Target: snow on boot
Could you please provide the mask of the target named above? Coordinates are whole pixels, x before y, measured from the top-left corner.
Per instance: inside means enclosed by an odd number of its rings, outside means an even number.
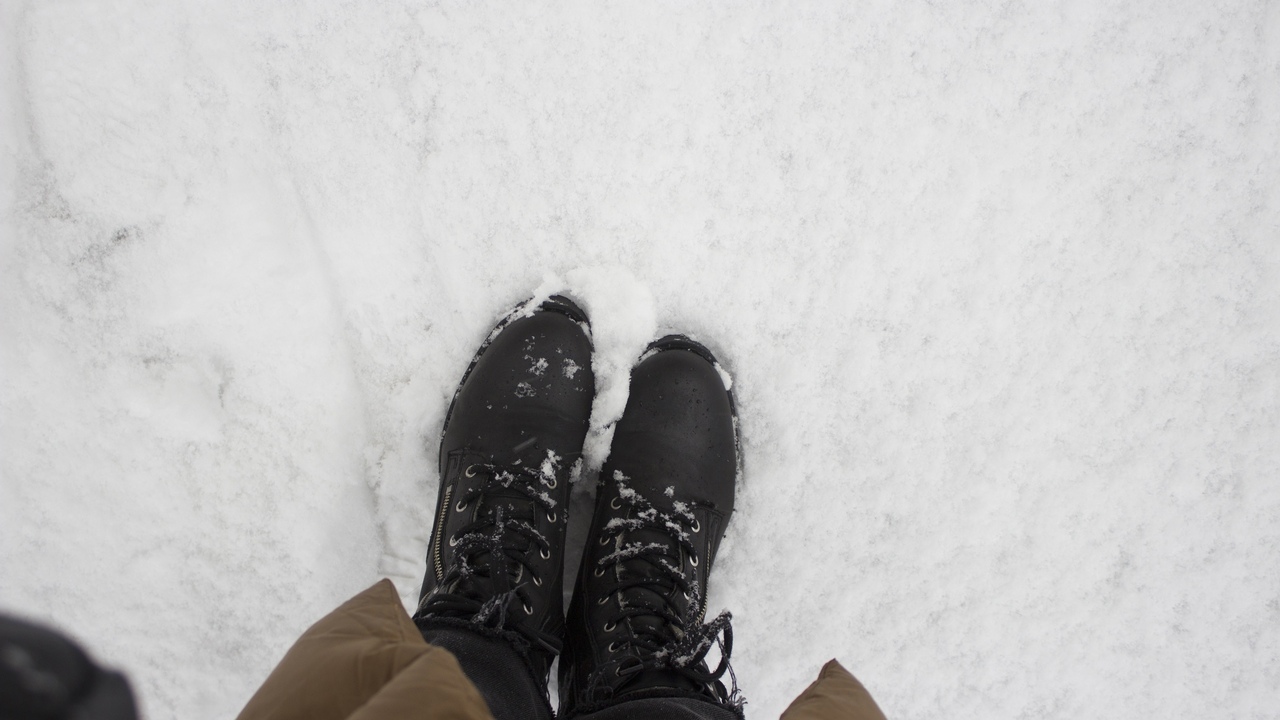
[[[729,716],[742,716],[736,684],[728,691],[721,679],[727,671],[733,638],[727,612],[705,622],[707,582],[717,549],[734,506],[735,486],[741,470],[734,401],[709,350],[684,336],[668,336],[652,344],[633,371],[628,404],[616,427],[609,458],[601,472],[593,520],[568,620],[567,643],[559,671],[562,718],[589,713],[624,702],[648,698],[678,698],[717,705]],[[722,660],[710,671],[705,656],[718,643]]]
[[[541,716],[550,716],[545,701],[549,666],[563,645],[563,566],[567,508],[571,478],[578,473],[594,392],[591,358],[592,348],[585,314],[569,300],[556,296],[535,307],[519,307],[498,324],[475,356],[457,390],[445,420],[439,456],[440,483],[436,518],[428,550],[427,570],[415,619],[429,641],[452,649],[470,676],[496,664],[495,647],[506,660],[519,656],[532,678],[524,684],[537,690]],[[499,701],[485,694],[496,715]],[[477,658],[476,667],[468,667],[471,656]]]

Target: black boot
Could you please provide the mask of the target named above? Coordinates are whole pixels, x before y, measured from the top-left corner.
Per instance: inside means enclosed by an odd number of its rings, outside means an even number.
[[[741,718],[741,699],[721,681],[727,669],[733,639],[727,612],[705,624],[707,582],[720,540],[731,514],[740,464],[734,403],[709,350],[683,336],[669,336],[653,343],[632,373],[629,401],[616,427],[609,458],[601,473],[593,521],[568,620],[566,649],[559,668],[562,718],[599,712],[598,717],[632,717],[629,709],[675,703],[692,717]],[[715,670],[709,670],[704,656],[719,641],[723,657]]]
[[[553,297],[536,308],[515,311],[500,322],[478,352],[458,388],[445,421],[439,459],[441,479],[436,520],[428,550],[427,571],[415,620],[428,641],[452,650],[496,717],[551,717],[546,688],[550,663],[561,650],[564,624],[562,576],[569,483],[578,471],[594,393],[590,339],[583,311],[565,298]]]

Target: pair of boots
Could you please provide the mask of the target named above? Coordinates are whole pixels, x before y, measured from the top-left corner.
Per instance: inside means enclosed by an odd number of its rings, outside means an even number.
[[[551,663],[559,654],[559,716],[603,718],[653,717],[740,718],[742,700],[722,682],[733,640],[727,613],[705,622],[707,579],[732,508],[740,465],[734,401],[709,350],[684,336],[667,336],[651,344],[632,371],[629,401],[616,427],[609,458],[601,470],[593,519],[566,622],[563,606],[563,571],[570,483],[577,479],[595,391],[588,320],[582,310],[567,298],[554,296],[540,305],[516,310],[497,325],[476,355],[461,382],[446,417],[439,456],[440,492],[421,597],[414,619],[427,641],[451,650],[497,717],[551,718],[547,686]],[[713,671],[705,661],[708,651],[718,643],[722,657]]]

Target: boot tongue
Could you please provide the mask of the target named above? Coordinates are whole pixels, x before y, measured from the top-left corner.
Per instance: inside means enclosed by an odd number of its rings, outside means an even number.
[[[656,614],[631,618],[633,627],[660,631],[667,623],[656,611],[666,607],[665,596],[674,584],[667,571],[658,565],[664,559],[660,556],[642,554],[622,561],[620,565],[625,578],[652,580],[651,584],[632,588],[627,591],[626,598],[628,607],[652,609]],[[648,528],[627,533],[624,547],[639,546],[642,552],[662,553],[657,547],[671,549],[671,539],[662,533]]]
[[[537,437],[531,438],[511,449],[505,457],[491,456],[489,461],[500,468],[487,483],[484,502],[489,518],[496,522],[499,512],[505,520],[525,521],[534,526],[535,503],[523,492],[516,487],[516,483],[528,482],[528,478],[523,475],[522,465],[532,460],[537,447]],[[488,584],[488,591],[481,594],[495,594],[509,591],[513,586],[513,577],[521,568],[502,553],[496,559],[491,552],[481,552],[473,557],[473,565],[489,567],[489,578],[472,577],[468,582]],[[529,540],[509,530],[503,530],[502,545],[525,553],[533,546]]]
[[[654,609],[654,613],[632,617],[627,620],[633,633],[664,645],[682,636],[683,631],[679,626],[670,624],[658,612],[662,608],[681,616],[687,611],[683,596],[666,570],[657,564],[665,560],[676,567],[677,561],[672,557],[651,556],[626,559],[620,563],[626,578],[643,578],[655,580],[652,585],[630,588],[626,593],[627,607]],[[639,674],[626,684],[624,692],[660,687],[698,691],[698,685],[680,673],[672,670],[649,670]],[[675,542],[667,534],[647,528],[627,533],[626,545],[640,544],[643,548],[654,544],[663,546],[670,552],[675,553]],[[667,597],[672,597],[674,607],[668,606]]]

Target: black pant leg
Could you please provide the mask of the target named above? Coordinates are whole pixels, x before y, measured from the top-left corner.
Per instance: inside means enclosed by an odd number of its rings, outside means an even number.
[[[500,638],[486,636],[465,628],[419,620],[418,624],[424,638],[429,644],[447,649],[455,656],[465,674],[483,696],[495,720],[550,720],[553,716],[546,694],[546,680],[535,678],[527,662],[511,644]]]
[[[737,716],[731,711],[717,704],[688,698],[644,698],[619,703],[589,714],[576,716],[575,720],[738,720]]]

